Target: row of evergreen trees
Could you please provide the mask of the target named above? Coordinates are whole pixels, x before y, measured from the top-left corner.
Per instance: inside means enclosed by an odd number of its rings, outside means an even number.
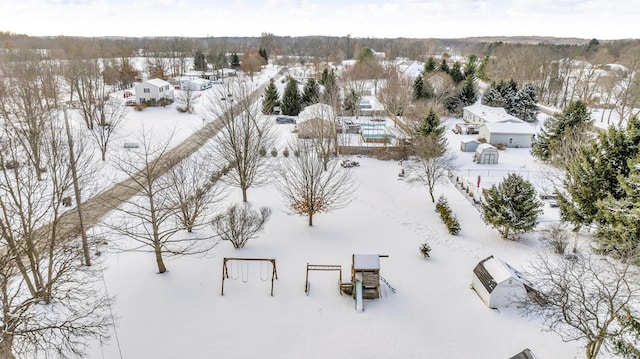
[[[635,116],[628,120],[626,127],[619,128],[611,126],[607,131],[594,133],[589,111],[584,102],[578,101],[572,103],[563,111],[547,120],[531,153],[538,159],[552,163],[565,171],[562,188],[557,191],[558,201],[562,220],[570,223],[577,229],[595,225],[596,229],[594,236],[596,251],[622,259],[637,257],[640,246],[640,120]]]
[[[451,67],[444,58],[439,66],[433,57],[429,57],[425,63],[423,72],[414,80],[412,91],[412,96],[414,100],[435,100],[439,97],[445,97],[440,99],[449,113],[455,116],[461,116],[463,108],[476,102],[478,98],[478,93],[476,87],[476,82],[479,67],[483,69],[486,63],[483,59],[482,65],[478,65],[476,56],[472,54],[464,68],[457,60]],[[447,91],[443,94],[438,94],[432,85],[426,80],[430,75],[436,73],[441,73],[449,76],[456,88],[452,91]]]
[[[507,81],[503,80],[497,83],[493,83],[482,98],[482,104],[493,107],[501,107],[505,108],[506,112],[511,115],[528,122],[536,122],[538,113],[537,98],[535,88],[530,84],[526,84],[520,88],[514,80]]]
[[[321,78],[317,81],[312,78],[308,79],[301,92],[299,89],[299,84],[297,80],[291,77],[288,79],[281,99],[273,79],[269,84],[265,90],[262,109],[263,114],[273,114],[276,107],[280,106],[281,113],[285,115],[294,116],[298,115],[304,107],[320,102],[332,103],[332,97],[336,97],[338,93],[334,71],[325,69],[322,74]]]

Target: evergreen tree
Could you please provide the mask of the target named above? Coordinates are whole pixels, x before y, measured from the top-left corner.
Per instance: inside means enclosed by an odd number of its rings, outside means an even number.
[[[294,116],[298,115],[301,109],[301,100],[297,82],[295,79],[290,77],[284,90],[282,99],[281,110],[283,114],[287,115]]]
[[[332,106],[337,106],[340,102],[340,95],[335,73],[333,69],[329,70],[325,68],[322,73],[319,82],[323,87],[321,99],[323,103],[328,104]]]
[[[268,55],[266,49],[262,48],[259,48],[258,54],[264,59],[264,63],[267,64],[268,62]]]
[[[640,155],[630,162],[631,172],[628,177],[621,177],[621,185],[626,195],[616,200],[613,195],[609,195],[606,199],[597,203],[598,212],[596,216],[597,230],[593,238],[596,243],[595,248],[599,253],[609,255],[622,260],[631,260],[638,264],[638,253],[640,247]]]
[[[273,80],[271,80],[269,84],[265,90],[263,103],[262,104],[262,113],[268,115],[273,114],[275,106],[279,106],[279,95],[277,89]]]
[[[600,133],[595,141],[591,141],[582,147],[578,157],[567,169],[564,182],[564,192],[559,195],[558,202],[562,219],[577,226],[591,225],[597,218],[603,228],[601,238],[606,238],[613,221],[607,212],[613,212],[613,218],[620,213],[611,208],[629,208],[629,203],[617,202],[637,196],[633,192],[635,178],[632,174],[635,169],[630,161],[640,153],[638,146],[640,142],[640,122],[636,116],[629,120],[627,128],[619,129],[611,126],[606,133]],[[605,206],[599,201],[606,201]]]
[[[466,79],[473,78],[471,79],[476,78],[477,64],[474,60],[473,62],[470,60],[468,61],[464,68],[464,78]],[[472,57],[471,56],[475,56],[471,54],[470,59]]]
[[[465,79],[465,75],[462,73],[461,66],[461,65],[457,60],[453,65],[448,72],[451,77],[456,85],[463,81]]]
[[[416,130],[416,134],[419,140],[425,140],[431,144],[428,148],[428,152],[426,157],[430,157],[434,158],[443,155],[446,150],[447,142],[445,135],[445,128],[441,124],[440,119],[433,107],[430,107],[425,116],[420,122]]]
[[[319,102],[320,94],[319,86],[315,79],[309,78],[303,89],[302,100],[302,106],[305,107]]]
[[[197,71],[203,71],[203,72],[207,70],[207,62],[205,54],[199,49],[195,51],[194,56],[194,70]]]
[[[449,73],[450,69],[446,61],[446,59],[442,59],[442,61],[439,67],[439,70],[442,72]]]
[[[485,195],[483,200],[481,201],[482,215],[484,222],[491,225],[500,231],[502,238],[508,239],[511,233],[523,233],[531,230],[536,226],[538,215],[542,213],[542,203],[537,200],[535,190],[532,184],[524,179],[518,174],[509,174],[500,185],[493,185]]]
[[[420,122],[416,131],[416,135],[425,137],[431,135],[432,135],[438,138],[444,138],[444,133],[445,129],[441,126],[440,119],[433,108],[431,106],[425,116]]]
[[[230,64],[231,68],[236,69],[238,69],[240,66],[240,59],[237,53],[232,53],[231,56],[230,60]]]
[[[414,100],[418,100],[422,99],[423,95],[423,90],[424,86],[423,79],[422,75],[419,75],[415,80],[413,84],[413,89],[412,93],[413,97]]]
[[[428,74],[429,73],[436,71],[437,67],[437,65],[434,58],[431,56],[430,56],[425,63],[424,68],[424,73]]]
[[[490,59],[489,56],[485,56],[477,67],[476,72],[476,77],[481,80],[483,81],[487,81],[488,77],[486,73],[486,69],[488,65]]]
[[[637,313],[633,312],[627,307],[626,307],[622,315],[618,314],[617,319],[621,327],[629,329],[629,335],[618,335],[614,342],[614,353],[628,359],[635,359],[640,358],[640,318],[637,317]]]
[[[562,113],[556,114],[545,121],[544,126],[538,135],[536,143],[532,147],[532,151],[533,156],[543,161],[552,161],[557,146],[561,146],[565,131],[575,131],[584,128],[584,125],[591,123],[590,115],[585,103],[581,101],[576,101],[571,103]]]
[[[530,84],[526,84],[518,93],[517,97],[514,101],[514,113],[510,113],[514,116],[527,122],[534,122],[537,120],[537,116],[539,112],[537,104],[537,99],[536,92],[534,86]]]
[[[450,97],[445,101],[445,106],[449,112],[451,114],[455,116],[462,116],[463,108],[472,104],[476,102],[478,98],[477,90],[475,88],[475,83],[473,79],[468,79],[463,82],[461,87]]]
[[[495,83],[492,84],[485,92],[480,102],[484,105],[494,107],[505,107],[507,104],[504,98],[498,89]]]

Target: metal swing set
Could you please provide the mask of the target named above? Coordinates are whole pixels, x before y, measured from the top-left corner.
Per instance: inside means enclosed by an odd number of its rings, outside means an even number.
[[[265,262],[270,262],[272,267],[271,270],[271,291],[270,293],[273,297],[274,279],[278,280],[276,265],[276,260],[272,258],[224,258],[223,261],[222,276],[221,295],[224,295],[224,283],[225,279],[236,279],[241,278],[243,282],[248,282],[249,272],[248,263],[243,262],[247,262],[257,261],[261,262],[260,280],[267,281],[269,280],[268,267],[265,273],[262,269],[264,263],[267,267],[269,264]],[[235,264],[235,274],[232,272],[234,268],[234,262]],[[228,268],[231,267],[231,270]]]

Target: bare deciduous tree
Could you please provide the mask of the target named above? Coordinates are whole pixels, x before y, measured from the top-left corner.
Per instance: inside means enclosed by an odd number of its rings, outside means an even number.
[[[221,128],[220,132],[211,143],[209,151],[213,161],[223,166],[230,165],[231,169],[222,179],[225,183],[241,189],[243,202],[247,202],[247,189],[265,184],[268,180],[270,159],[259,152],[274,148],[276,137],[273,131],[273,123],[260,115],[261,110],[255,95],[252,95],[248,85],[240,83],[231,83],[225,91],[214,91],[205,105],[205,117],[212,121],[218,121]]]
[[[24,148],[27,161],[35,168],[37,178],[42,179],[43,165],[42,150],[43,132],[50,122],[58,102],[58,97],[60,93],[59,85],[56,78],[57,65],[51,61],[35,60],[7,63],[0,71],[0,75],[3,79],[0,83],[0,117],[11,130],[20,135],[15,138],[18,144]]]
[[[632,265],[618,263],[610,259],[590,255],[573,260],[553,259],[541,255],[532,266],[530,276],[540,295],[541,305],[535,301],[524,302],[526,314],[542,318],[546,328],[559,334],[566,341],[578,341],[585,342],[585,358],[594,359],[601,353],[610,349],[613,342],[627,333],[630,327],[619,320],[619,316],[627,314],[626,309],[631,308],[638,304],[640,288],[637,282],[638,270]]]
[[[203,159],[198,157],[192,157],[183,160],[171,169],[161,180],[166,183],[161,187],[166,188],[168,200],[168,207],[176,209],[175,215],[179,224],[189,233],[204,224],[204,215],[215,210],[217,206],[217,202],[223,198],[223,192],[219,182],[220,176],[208,174],[203,168],[207,168]]]
[[[225,212],[214,217],[211,223],[215,231],[221,239],[230,241],[236,249],[243,248],[248,240],[255,238],[258,233],[262,231],[272,212],[270,208],[266,207],[261,207],[259,211],[252,210],[250,203],[243,203],[230,206]]]
[[[324,163],[313,146],[305,141],[299,141],[297,147],[294,152],[298,155],[283,159],[278,168],[279,178],[278,187],[286,202],[296,214],[308,216],[308,226],[313,226],[313,215],[342,208],[351,202],[354,185],[350,169],[341,167],[336,158],[330,160],[325,167]]]
[[[176,93],[176,100],[177,104],[176,107],[177,111],[187,113],[193,113],[194,111],[196,102],[198,98],[203,93],[194,91],[190,86],[186,86]]]
[[[426,185],[433,203],[435,203],[434,191],[436,184],[446,178],[449,172],[455,168],[455,156],[449,151],[442,152],[441,144],[436,140],[431,137],[427,137],[421,140],[417,140],[415,147],[416,158],[407,164],[406,180],[411,183],[417,183]]]
[[[83,258],[83,252],[78,249],[79,244],[60,223],[63,197],[72,186],[72,178],[65,139],[60,128],[50,127],[43,133],[42,154],[46,161],[46,176],[41,180],[37,180],[33,166],[20,166],[0,171],[0,191],[5,194],[0,197],[0,303],[2,311],[0,318],[0,358],[38,358],[42,352],[63,357],[80,356],[88,339],[106,339],[109,322],[107,314],[110,298],[99,292],[95,284],[97,273],[90,267],[79,266]],[[13,145],[12,133],[7,133],[8,145],[0,153],[0,161],[5,164],[9,161],[16,163],[23,154],[23,147]]]
[[[397,68],[393,66],[390,66],[385,69],[387,73],[386,80],[376,95],[378,99],[383,105],[388,115],[397,123],[397,116],[402,116],[406,108],[411,103],[411,83],[407,78],[399,73]]]
[[[116,209],[118,216],[114,216],[107,225],[111,230],[132,241],[132,243],[124,243],[120,249],[126,251],[154,252],[158,272],[163,274],[167,270],[164,261],[164,255],[185,255],[205,252],[216,244],[207,241],[208,237],[178,236],[185,226],[177,225],[175,221],[178,209],[173,201],[169,191],[170,181],[163,181],[162,176],[179,160],[169,156],[168,151],[171,136],[163,139],[155,138],[144,130],[138,141],[142,144],[140,151],[128,152],[115,162],[119,170],[126,174],[131,180],[130,185],[140,194],[126,201],[125,205]]]

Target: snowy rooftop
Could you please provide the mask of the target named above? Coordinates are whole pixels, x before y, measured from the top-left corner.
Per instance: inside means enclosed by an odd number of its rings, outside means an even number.
[[[505,123],[497,122],[489,122],[484,124],[487,128],[492,134],[521,134],[534,135],[537,131],[534,125],[526,123],[521,123],[503,122]]]
[[[163,86],[170,85],[170,83],[161,79],[157,78],[156,78],[145,81],[144,83],[147,83],[157,87],[161,87]]]
[[[515,117],[508,114],[504,108],[498,107],[494,107],[483,105],[479,102],[472,105],[464,107],[464,110],[469,112],[477,116],[482,118],[486,122],[525,122]]]
[[[496,283],[500,283],[511,278],[520,278],[517,275],[508,264],[497,258],[493,257],[493,258],[486,260],[483,264],[488,273],[490,273]]]

